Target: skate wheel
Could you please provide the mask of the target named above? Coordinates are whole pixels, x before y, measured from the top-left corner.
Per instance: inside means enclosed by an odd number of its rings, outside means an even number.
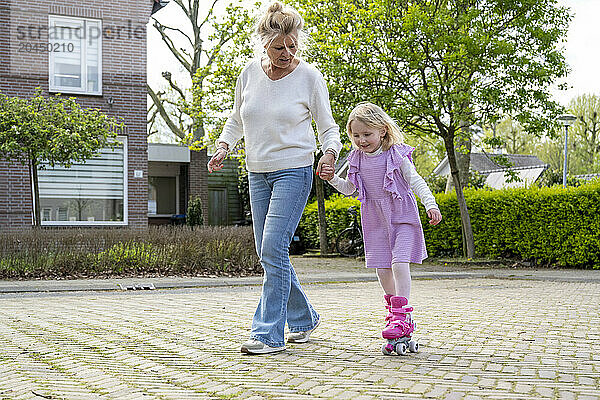
[[[417,353],[419,350],[419,344],[417,340],[410,340],[408,346],[409,351],[413,353]]]
[[[406,355],[407,349],[407,347],[405,343],[403,342],[401,343],[396,344],[395,348],[395,352],[400,355]]]
[[[384,344],[381,349],[381,350],[384,355],[391,355],[393,351],[393,347],[388,344]]]

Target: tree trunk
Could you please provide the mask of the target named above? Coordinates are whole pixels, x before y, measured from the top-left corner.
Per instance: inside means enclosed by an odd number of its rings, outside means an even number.
[[[315,188],[317,199],[318,210],[319,228],[319,233],[320,251],[321,255],[329,254],[327,235],[327,227],[325,211],[324,198],[324,193],[323,180],[319,178],[315,175]]]
[[[471,138],[465,139],[458,137],[456,137],[454,141],[456,142],[455,151],[455,155],[461,184],[463,190],[468,185],[470,174],[470,158],[472,146]],[[452,175],[450,173],[446,185],[445,193],[450,193],[454,187],[454,183]],[[464,153],[465,149],[467,153]],[[464,149],[460,148],[464,147]]]
[[[461,220],[461,225],[463,237],[463,255],[467,258],[473,258],[475,253],[474,238],[470,218],[467,207],[462,187],[455,150],[453,136],[445,137],[444,138],[445,145],[454,186],[457,196]]]
[[[39,184],[37,168],[37,164],[35,160],[30,160],[31,180],[33,199],[33,214],[34,226],[37,227],[41,226],[41,219],[40,212],[41,214],[39,191]]]

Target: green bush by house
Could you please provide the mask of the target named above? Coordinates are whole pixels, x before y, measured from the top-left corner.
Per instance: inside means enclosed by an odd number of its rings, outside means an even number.
[[[493,190],[480,190],[466,189],[465,194],[473,228],[477,255],[489,257],[511,257],[533,261],[537,264],[571,267],[600,268],[600,180],[579,187],[561,188],[563,187]],[[420,211],[429,255],[433,257],[462,255],[462,242],[459,211],[455,194],[435,194],[444,219],[438,226],[430,226],[425,211],[420,204]],[[326,202],[329,241],[334,244],[336,235],[349,224],[348,207],[359,203],[355,199],[336,196]],[[317,209],[313,202],[305,210],[300,226],[300,234],[308,247],[318,248]]]

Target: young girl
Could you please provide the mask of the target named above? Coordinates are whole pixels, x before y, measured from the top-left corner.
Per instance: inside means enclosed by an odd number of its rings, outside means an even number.
[[[321,176],[343,194],[350,195],[358,190],[358,198],[361,202],[361,220],[364,240],[366,267],[375,268],[382,288],[388,311],[385,327],[381,335],[390,342],[381,350],[389,355],[400,338],[405,345],[402,354],[406,351],[414,326],[410,314],[412,307],[408,306],[411,282],[409,263],[421,263],[427,256],[423,232],[414,193],[418,195],[426,209],[430,224],[436,225],[443,219],[434,197],[422,177],[418,174],[412,161],[413,148],[403,143],[403,136],[397,124],[378,106],[365,102],[356,106],[348,118],[347,131],[355,149],[348,156],[349,167],[347,181],[334,174],[331,167],[321,169]],[[414,341],[409,349],[416,352],[418,345]]]

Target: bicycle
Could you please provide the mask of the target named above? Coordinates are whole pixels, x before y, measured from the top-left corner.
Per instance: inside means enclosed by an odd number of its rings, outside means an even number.
[[[348,212],[353,216],[349,227],[341,231],[336,238],[336,247],[339,254],[348,257],[354,257],[362,255],[364,252],[364,246],[362,232],[358,222],[358,218],[357,217],[358,213],[356,205],[348,208]]]

